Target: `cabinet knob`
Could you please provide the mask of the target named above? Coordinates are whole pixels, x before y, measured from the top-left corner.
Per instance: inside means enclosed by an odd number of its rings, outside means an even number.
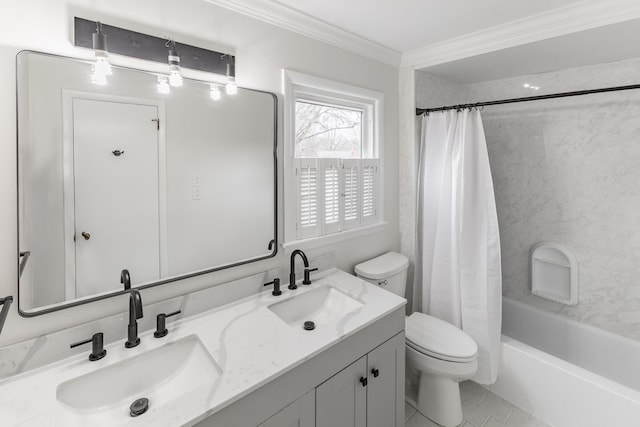
[[[374,378],[377,378],[379,375],[379,370],[375,368],[371,371],[372,373]]]
[[[366,377],[361,377],[359,380],[363,387],[366,387],[368,383],[368,381]]]

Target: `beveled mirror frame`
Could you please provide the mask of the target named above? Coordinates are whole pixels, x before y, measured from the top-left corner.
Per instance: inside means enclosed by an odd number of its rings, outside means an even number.
[[[23,310],[20,303],[21,288],[20,283],[21,271],[24,267],[20,247],[20,214],[19,210],[20,202],[20,175],[22,170],[19,157],[19,143],[20,139],[19,128],[19,108],[20,102],[19,95],[20,89],[19,56],[24,53],[32,53],[57,58],[89,63],[86,59],[31,50],[22,50],[16,54],[16,166],[16,194],[17,228],[16,234],[17,250],[17,274],[16,278],[18,301],[18,313],[23,317],[30,318],[118,296],[130,293],[130,290],[120,290],[101,295],[59,303],[54,306],[28,311]],[[278,184],[277,151],[278,129],[278,98],[275,93],[256,89],[240,87],[238,88],[266,94],[272,96],[274,104],[274,111],[273,124],[274,128],[272,157],[273,161],[273,207],[274,211],[273,238],[270,244],[271,252],[264,256],[260,256],[172,277],[132,287],[136,290],[140,290],[175,282],[271,258],[276,256],[278,245]],[[148,70],[117,65],[111,65],[115,69],[125,70],[155,74]],[[184,77],[184,79],[205,84],[210,84],[215,82]]]

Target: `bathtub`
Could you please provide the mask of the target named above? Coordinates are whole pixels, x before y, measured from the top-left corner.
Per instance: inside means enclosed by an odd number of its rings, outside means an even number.
[[[640,343],[555,315],[505,297],[503,301],[503,330],[501,367],[497,382],[487,388],[495,393],[555,427],[589,427],[640,426]]]

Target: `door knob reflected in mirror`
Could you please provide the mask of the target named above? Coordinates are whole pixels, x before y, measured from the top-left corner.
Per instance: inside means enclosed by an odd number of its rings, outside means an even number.
[[[91,237],[90,233],[86,232],[82,232],[81,234],[82,236],[85,240],[89,240]]]

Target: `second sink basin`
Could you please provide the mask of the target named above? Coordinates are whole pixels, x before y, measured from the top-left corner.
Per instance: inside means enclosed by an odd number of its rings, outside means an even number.
[[[296,325],[301,324],[306,321],[312,321],[317,325],[324,325],[330,323],[358,310],[364,305],[361,302],[345,293],[333,286],[327,285],[323,286],[288,299],[283,301],[272,304],[268,308],[281,319],[290,325]]]
[[[192,335],[79,377],[60,384],[56,391],[57,402],[61,404],[57,413],[57,422],[61,425],[93,425],[121,425],[133,420],[129,412],[129,407],[134,400],[144,398],[149,400],[148,411],[169,403],[190,392],[203,386],[212,385],[221,374],[221,370],[196,335]],[[145,414],[139,416],[144,419]]]

